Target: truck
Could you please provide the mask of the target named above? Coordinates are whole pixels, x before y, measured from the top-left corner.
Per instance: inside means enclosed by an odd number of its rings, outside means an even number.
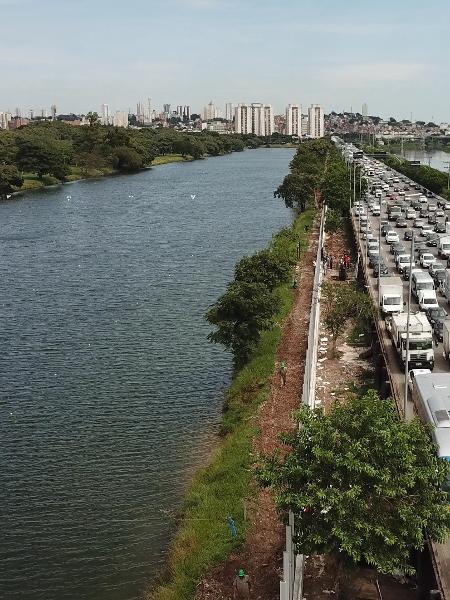
[[[412,292],[417,299],[419,291],[424,290],[435,290],[434,282],[428,272],[424,271],[414,270],[412,274]]]
[[[440,237],[438,243],[438,256],[444,258],[446,258],[450,257],[450,235],[447,235]],[[446,229],[448,224],[447,222],[446,227]]]
[[[420,419],[431,426],[431,434],[437,449],[437,453],[439,457],[450,462],[450,373],[430,373],[428,374],[417,374],[414,379],[412,386],[412,399]],[[450,475],[447,476],[443,484],[443,489],[446,493],[450,505]]]
[[[403,293],[403,284],[400,277],[393,276],[391,277],[386,277],[380,278],[379,284],[380,288],[380,309],[382,314],[385,315],[396,313],[403,312],[404,308]]]
[[[433,371],[434,365],[434,356],[432,326],[425,315],[421,313],[410,314],[409,333],[409,346],[408,369],[419,368],[428,368]],[[387,323],[387,328],[391,336],[392,342],[397,352],[400,362],[405,366],[406,357],[407,322],[408,316],[404,313],[393,315]]]
[[[450,270],[447,269],[445,273],[445,280],[443,286],[443,292],[449,303],[450,301]]]
[[[447,361],[450,360],[450,321],[448,320],[444,320],[443,325],[443,351],[444,357]]]

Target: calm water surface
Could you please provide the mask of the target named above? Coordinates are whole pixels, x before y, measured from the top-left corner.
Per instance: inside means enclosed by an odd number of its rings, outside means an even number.
[[[448,172],[448,163],[450,160],[450,153],[439,150],[434,150],[429,152],[421,150],[405,150],[404,155],[407,160],[420,160],[422,165],[426,166],[430,166],[441,171]]]
[[[281,202],[273,199],[273,191],[287,172],[292,150],[256,150],[190,163],[166,165],[135,175],[78,183],[0,203],[0,527],[0,599],[5,600],[129,600],[136,599],[163,563],[173,525],[173,518],[192,470],[205,460],[220,418],[223,391],[230,379],[230,355],[205,340],[209,329],[203,318],[206,308],[222,293],[239,258],[265,246],[274,231],[289,223],[292,217]]]

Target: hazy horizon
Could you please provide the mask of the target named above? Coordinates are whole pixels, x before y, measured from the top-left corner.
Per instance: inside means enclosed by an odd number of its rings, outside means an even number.
[[[450,120],[448,104],[449,90],[448,24],[450,20],[450,5],[442,0],[435,0],[425,5],[414,0],[404,7],[385,0],[366,6],[353,0],[339,5],[328,0],[320,2],[287,0],[280,2],[258,0],[154,0],[150,3],[137,0],[130,7],[116,2],[77,0],[42,0],[37,4],[31,0],[0,0],[4,26],[0,43],[0,67],[1,71],[0,110],[21,109],[23,116],[56,103],[59,113],[99,111],[101,103],[107,103],[111,110],[136,110],[136,103],[151,97],[152,107],[160,112],[163,103],[190,105],[193,112],[198,112],[211,100],[223,110],[226,102],[267,102],[273,104],[275,113],[282,113],[287,103],[300,103],[305,107],[318,102],[326,110],[361,112],[363,103],[367,103],[370,115],[439,122]]]

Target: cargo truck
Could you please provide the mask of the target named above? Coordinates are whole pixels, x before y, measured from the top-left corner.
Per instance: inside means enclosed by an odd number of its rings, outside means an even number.
[[[438,243],[438,256],[443,258],[447,258],[450,257],[450,236],[446,235],[439,238]],[[446,228],[447,226],[449,224],[446,224]]]
[[[403,284],[400,277],[386,277],[384,278],[380,278],[380,312],[384,315],[403,312],[404,308],[403,293]]]
[[[408,369],[421,368],[428,368],[433,371],[434,365],[434,353],[433,344],[432,327],[424,313],[410,314],[409,335],[409,352]],[[407,317],[406,313],[393,315],[387,323],[387,328],[391,336],[392,341],[401,362],[404,366],[406,359]]]
[[[435,290],[434,282],[428,272],[418,270],[414,270],[412,276],[412,292],[417,299],[419,291],[424,290]]]

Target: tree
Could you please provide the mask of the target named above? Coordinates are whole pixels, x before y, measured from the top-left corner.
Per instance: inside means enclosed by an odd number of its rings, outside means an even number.
[[[366,320],[370,317],[373,311],[373,306],[369,296],[344,283],[324,283],[322,286],[323,302],[325,313],[325,327],[332,337],[332,356],[335,356],[337,340],[344,332],[350,321],[356,322]]]
[[[265,284],[269,290],[273,290],[279,285],[287,281],[291,274],[291,265],[290,261],[274,252],[264,250],[248,257],[245,257],[238,262],[235,268],[235,280]]]
[[[213,342],[220,343],[233,352],[235,369],[241,367],[248,361],[258,342],[262,331],[272,328],[272,319],[280,306],[280,300],[272,295],[266,285],[262,283],[238,282],[230,283],[225,292],[207,313],[206,318],[209,323],[216,326],[217,330],[209,334],[208,339]]]
[[[309,203],[314,196],[314,192],[316,188],[316,178],[308,174],[303,174],[295,172],[286,176],[281,184],[274,193],[274,197],[282,198],[285,202],[286,206],[292,208],[298,208],[300,212],[304,212],[308,203]]]
[[[304,407],[296,414],[300,428],[282,437],[292,450],[283,458],[277,456],[262,459],[258,472],[261,485],[272,487],[279,512],[293,511],[296,519],[296,540],[300,552],[307,554],[333,553],[343,561],[358,565],[362,560],[384,573],[413,572],[409,559],[412,549],[421,550],[425,543],[425,528],[433,541],[445,541],[450,529],[450,516],[446,496],[441,487],[449,471],[448,461],[438,458],[428,429],[417,419],[407,422],[398,420],[393,400],[381,400],[373,389],[363,396],[350,398],[343,404],[335,403],[327,415]]]
[[[16,167],[13,165],[0,165],[0,199],[3,199],[9,194],[13,191],[14,187],[21,187],[23,183],[23,178]]]
[[[141,157],[135,149],[125,146],[115,148],[114,152],[115,166],[120,171],[126,171],[131,172],[140,170],[143,166],[143,162]]]
[[[40,138],[27,132],[26,134],[18,138],[17,143],[18,148],[16,164],[23,171],[33,172],[37,174],[40,180],[46,174],[50,174],[60,179],[64,179],[67,173],[67,168],[64,161],[64,156],[61,151],[61,147],[58,147],[54,140],[44,138]]]
[[[99,124],[100,120],[99,121],[99,116],[97,112],[93,112],[91,111],[87,113],[86,118],[88,120],[90,128],[91,127],[92,127]]]

